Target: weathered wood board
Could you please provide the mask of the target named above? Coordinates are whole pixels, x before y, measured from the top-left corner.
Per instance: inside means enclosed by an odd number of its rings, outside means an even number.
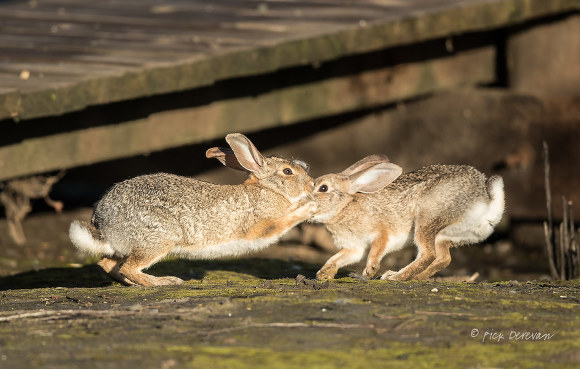
[[[381,152],[409,172],[427,164],[452,163],[473,165],[489,175],[494,174],[500,175],[504,178],[506,198],[506,216],[504,220],[515,219],[533,222],[546,217],[546,209],[542,141],[546,142],[550,148],[551,180],[554,214],[558,220],[561,216],[561,196],[565,196],[577,206],[580,202],[580,167],[578,161],[580,152],[580,97],[542,97],[496,89],[457,89],[428,99],[400,104],[394,108],[352,119],[345,124],[310,136],[297,142],[276,148],[276,154],[288,156],[298,155],[312,165],[312,176],[339,172],[364,156]],[[542,235],[537,242],[544,244]]]
[[[217,138],[230,131],[264,129],[381,105],[445,89],[493,82],[497,72],[494,65],[495,52],[489,44],[467,50],[457,50],[453,41],[461,35],[493,30],[540,18],[570,13],[580,9],[579,0],[465,0],[355,1],[324,0],[299,2],[241,1],[109,1],[89,2],[77,0],[43,1],[0,2],[0,180],[146,153]],[[108,106],[114,103],[126,103],[154,96],[171,98],[171,94],[214,86],[223,81],[260,76],[307,66],[314,68],[344,58],[412,44],[420,45],[431,40],[443,40],[448,55],[344,75],[340,74],[258,93],[215,101],[204,98],[202,104],[193,97],[190,105],[151,113],[147,116],[115,119],[87,125],[84,119],[64,125],[55,117],[66,116],[90,107]],[[36,126],[34,135],[28,128],[33,122]]]
[[[353,76],[331,78],[325,81],[278,89],[255,96],[244,96],[195,107],[158,112],[139,120],[126,121],[121,124],[107,125],[37,137],[32,137],[13,144],[0,147],[0,178],[23,176],[32,172],[43,172],[131,156],[213,139],[234,131],[259,130],[380,105],[442,89],[494,81],[494,50],[489,47],[447,58],[374,70]]]
[[[54,1],[13,1],[0,3],[0,118],[27,119],[64,113],[95,105],[209,85],[218,80],[263,73],[299,65],[330,60],[343,56],[474,31],[497,28],[539,17],[578,9],[579,3],[573,0],[484,0],[472,1],[458,0],[368,1],[347,2],[336,0],[299,2],[205,1],[105,1],[91,2],[76,0]]]

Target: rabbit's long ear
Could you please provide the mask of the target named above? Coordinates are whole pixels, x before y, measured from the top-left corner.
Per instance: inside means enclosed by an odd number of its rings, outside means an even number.
[[[386,162],[380,162],[378,163],[370,164],[364,168],[354,173],[349,176],[349,193],[352,194],[359,192],[366,193],[370,193],[378,191],[394,181],[398,177],[402,174],[402,168],[395,164]]]
[[[375,164],[389,162],[389,158],[385,155],[379,154],[374,154],[366,157],[358,161],[350,166],[341,173],[343,175],[349,176],[355,173],[365,169]]]
[[[265,162],[263,157],[261,154],[247,137],[239,133],[235,133],[226,135],[226,140],[232,149],[240,165],[247,170],[256,173],[262,170]]]
[[[242,171],[247,171],[239,162],[233,151],[229,148],[214,147],[206,150],[206,158],[215,158],[219,160],[223,165],[228,167],[234,169]]]

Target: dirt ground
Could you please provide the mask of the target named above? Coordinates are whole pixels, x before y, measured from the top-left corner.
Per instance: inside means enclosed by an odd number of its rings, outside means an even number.
[[[0,240],[2,244],[0,287],[0,368],[185,368],[363,368],[374,367],[405,368],[538,368],[573,368],[580,364],[580,282],[544,282],[542,270],[522,270],[514,267],[512,251],[501,239],[492,244],[473,247],[472,253],[455,252],[452,265],[442,279],[424,282],[362,281],[348,277],[348,270],[341,271],[336,280],[324,283],[313,280],[316,271],[333,251],[318,238],[316,247],[291,243],[305,235],[290,235],[289,242],[249,258],[225,261],[166,260],[151,268],[152,275],[176,275],[187,281],[184,285],[161,287],[126,287],[113,282],[94,263],[94,259],[78,254],[70,244],[66,232],[71,218],[89,218],[91,210],[81,209],[58,215],[47,213],[34,214],[24,221],[29,242],[21,247],[13,244],[6,238],[6,223],[0,220]],[[480,282],[472,283],[450,281],[475,272],[481,273]],[[396,265],[412,255],[412,251],[389,260]],[[498,272],[489,274],[494,264]]]
[[[238,262],[215,262],[207,263],[171,261],[161,263],[152,271],[158,275],[174,274],[189,279],[184,285],[152,288],[125,287],[114,284],[95,266],[50,269],[4,278],[2,284],[21,283],[30,287],[0,291],[0,368],[125,368],[129,367],[150,368],[359,368],[378,367],[401,368],[538,368],[573,368],[580,363],[580,282],[502,282],[495,283],[362,281],[346,277],[324,283],[292,277],[301,273],[312,274],[317,268],[309,264],[260,259],[246,259]],[[41,285],[53,287],[34,288]]]

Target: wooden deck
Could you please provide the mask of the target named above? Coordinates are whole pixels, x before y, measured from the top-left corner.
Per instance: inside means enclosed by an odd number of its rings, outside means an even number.
[[[113,0],[86,1],[75,0],[0,1],[0,180],[145,153],[216,138],[233,129],[249,130],[266,128],[383,104],[445,88],[493,81],[495,51],[488,46],[457,52],[451,40],[455,36],[505,27],[531,20],[579,10],[578,0],[358,0],[269,1]],[[278,71],[307,66],[318,68],[323,64],[353,55],[369,53],[446,37],[451,41],[446,46],[449,57],[412,63],[398,69],[372,68],[354,76],[329,76],[315,83],[287,84],[275,90],[213,100],[199,94],[191,96],[190,107],[184,102],[176,109],[167,108],[144,116],[114,119],[90,125],[74,120],[86,117],[70,115],[83,109],[152,97],[199,89],[242,77],[263,76]],[[458,58],[471,68],[453,74]],[[429,85],[419,78],[428,70]],[[35,135],[28,136],[27,124],[34,128]],[[44,120],[67,115],[62,124],[58,119]]]

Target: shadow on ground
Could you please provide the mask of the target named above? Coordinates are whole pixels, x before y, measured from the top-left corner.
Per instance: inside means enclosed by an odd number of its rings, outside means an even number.
[[[249,258],[244,259],[213,261],[167,260],[155,265],[147,272],[157,276],[171,275],[176,276],[186,281],[203,279],[209,271],[221,270],[250,275],[262,279],[272,279],[295,278],[298,274],[302,274],[310,278],[314,278],[316,272],[321,266],[300,262]],[[60,287],[104,287],[117,284],[95,264],[83,266],[79,268],[68,267],[58,268],[50,268],[25,272],[10,276],[0,278],[0,290],[25,289]],[[348,274],[344,271],[339,277]]]

